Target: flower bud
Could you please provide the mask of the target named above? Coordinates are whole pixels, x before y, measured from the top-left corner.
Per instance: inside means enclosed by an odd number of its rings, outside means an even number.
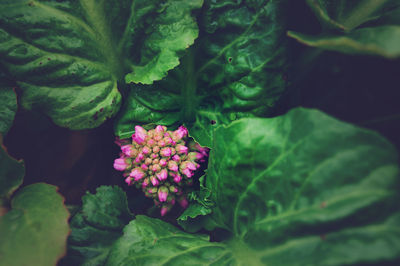
[[[152,138],[148,139],[146,144],[148,145],[146,146],[152,147],[156,144],[155,143],[154,139],[150,139]]]
[[[151,153],[151,158],[155,159],[156,157],[157,159],[158,155],[154,153],[152,155]]]
[[[188,206],[188,202],[186,198],[187,197],[181,197],[178,201],[182,208],[186,209]]]
[[[150,153],[151,150],[149,150],[151,149],[146,146],[145,145],[142,149],[142,153],[145,155]]]
[[[165,202],[167,199],[168,194],[168,190],[167,188],[163,186],[164,187],[160,187],[158,191],[158,197],[160,202]]]
[[[114,164],[114,168],[119,171],[123,171],[129,168],[131,163],[131,160],[127,158],[117,158],[119,159],[115,159]]]
[[[187,154],[188,150],[188,147],[184,146],[185,145],[178,144],[175,149],[176,149],[176,151],[180,154]]]
[[[190,152],[188,155],[188,159],[191,161],[199,160],[204,158],[204,157],[201,153],[197,152]]]
[[[176,162],[171,160],[169,161],[168,162],[168,169],[175,172],[178,172],[179,168],[178,170],[178,166]]]
[[[151,164],[153,160],[150,158],[146,158],[144,162],[146,165],[150,165]]]
[[[148,177],[144,179],[142,183],[142,189],[146,187],[150,184],[150,180]]]
[[[194,175],[193,174],[190,169],[187,168],[182,171],[181,172],[189,178],[190,178]]]
[[[143,153],[140,153],[136,156],[135,161],[137,163],[138,163],[144,159],[144,157]]]
[[[153,186],[158,186],[159,185],[159,181],[158,180],[155,176],[151,176],[150,179],[151,182]]]
[[[160,154],[165,157],[167,157],[171,156],[172,153],[171,148],[168,147],[166,148],[161,149]]]
[[[161,147],[165,147],[166,145],[165,141],[163,139],[159,141],[158,140],[157,145]]]
[[[186,136],[188,132],[186,128],[184,126],[180,126],[179,128],[172,133],[172,138],[176,141],[180,140]]]
[[[177,174],[173,176],[174,178],[173,179],[175,183],[180,183],[182,179],[181,175]]]
[[[160,161],[159,159],[159,164],[161,167],[165,167],[167,165],[167,161],[165,159],[161,159]]]
[[[159,173],[156,174],[157,178],[161,181],[163,181],[167,179],[168,175],[168,173],[166,169],[162,169]]]
[[[153,153],[158,153],[160,151],[160,147],[158,146],[154,146],[152,150],[153,150]]]
[[[125,182],[129,185],[133,184],[132,183],[132,179],[129,175],[125,180]]]
[[[160,134],[164,133],[167,129],[165,126],[158,125],[154,130],[155,132]]]
[[[166,206],[162,206],[164,207],[161,207],[161,211],[160,212],[161,216],[164,216],[169,210],[170,209]]]
[[[147,131],[143,128],[140,126],[135,126],[135,132],[132,136],[133,141],[140,145],[141,144],[144,142],[147,136]]]
[[[161,169],[160,165],[158,164],[154,164],[150,167],[153,172],[159,172]]]
[[[133,146],[134,145],[123,145],[125,146],[121,146],[121,150],[126,156],[130,157],[134,157],[136,156],[138,152]]]
[[[144,173],[140,168],[137,168],[133,169],[130,173],[130,177],[133,177],[135,181],[137,181],[144,177],[145,174]]]
[[[174,155],[172,158],[174,161],[179,162],[180,160],[180,156],[178,155]]]
[[[141,167],[143,170],[147,170],[148,168],[148,167],[144,162],[141,166]]]

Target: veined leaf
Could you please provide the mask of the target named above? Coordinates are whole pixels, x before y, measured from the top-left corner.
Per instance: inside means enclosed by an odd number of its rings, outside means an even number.
[[[229,251],[224,244],[213,242],[209,242],[208,237],[194,234],[189,234],[181,231],[171,225],[160,220],[139,215],[136,219],[127,225],[124,229],[124,234],[115,244],[105,265],[228,265],[232,262]]]
[[[400,55],[400,25],[397,20],[389,18],[387,19],[381,19],[394,12],[393,10],[400,9],[400,5],[398,1],[390,0],[377,0],[345,1],[311,0],[306,1],[323,24],[331,28],[343,30],[344,34],[333,33],[326,29],[318,36],[312,36],[291,31],[287,35],[306,45],[327,50],[340,52],[348,54],[366,54],[382,56],[388,58],[398,58]],[[366,26],[367,22],[374,24],[372,21],[379,22],[372,26],[370,25]]]
[[[121,1],[89,0],[74,1],[18,0],[5,0],[0,3],[0,47],[1,63],[7,71],[18,83],[22,90],[21,104],[28,109],[36,109],[50,116],[56,124],[73,129],[94,128],[119,111],[121,97],[116,84],[124,81],[124,75],[128,73],[131,81],[148,84],[165,76],[167,71],[178,65],[181,52],[192,44],[197,35],[196,23],[190,12],[201,6],[202,0],[191,1],[173,0],[166,1],[128,0]]]
[[[127,223],[134,217],[129,210],[125,193],[119,187],[101,187],[97,188],[95,195],[88,193],[82,198],[83,202],[82,210],[75,215],[71,221],[71,234],[69,238],[68,253],[67,259],[71,264],[88,265],[103,265],[107,258],[111,247],[114,243],[122,234],[122,230]]]
[[[24,162],[16,160],[10,156],[8,154],[5,148],[2,144],[3,140],[0,134],[0,207],[2,202],[2,200],[10,197],[13,192],[22,184],[23,178],[25,174]]]
[[[288,64],[285,33],[285,17],[283,12],[286,1],[227,1],[206,1],[199,17],[200,36],[196,43],[182,59],[181,65],[169,73],[168,77],[150,86],[136,86],[131,90],[125,105],[116,124],[116,134],[123,138],[128,137],[132,134],[134,124],[143,124],[152,123],[177,126],[181,123],[185,123],[189,129],[190,134],[203,146],[210,146],[214,127],[221,124],[226,124],[240,117],[253,116],[268,116],[286,87],[286,82],[283,78]]]
[[[69,233],[68,219],[69,214],[63,203],[64,199],[56,192],[56,187],[43,183],[39,183],[24,187],[16,194],[11,203],[11,210],[3,216],[0,217],[0,265],[55,265],[60,257],[65,256],[66,246],[66,240]]]
[[[14,120],[15,114],[17,110],[17,97],[15,92],[11,84],[8,83],[4,77],[4,73],[0,72],[0,135],[5,136],[10,128]]]

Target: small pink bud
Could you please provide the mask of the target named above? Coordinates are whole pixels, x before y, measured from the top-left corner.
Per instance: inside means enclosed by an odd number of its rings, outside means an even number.
[[[165,147],[166,145],[165,141],[163,140],[161,140],[157,142],[157,145],[161,147]]]
[[[188,202],[186,198],[184,197],[182,197],[182,198],[178,200],[178,201],[182,208],[186,209],[188,206]]]
[[[135,126],[135,132],[132,136],[132,140],[136,142],[136,143],[140,145],[141,144],[144,142],[147,136],[147,131],[143,128],[140,126]]]
[[[176,147],[176,151],[180,154],[187,154],[188,150],[188,147],[184,146],[185,145],[178,144]]]
[[[160,202],[165,202],[167,199],[168,193],[168,189],[164,187],[161,187],[158,191],[158,197]]]
[[[178,129],[173,132],[173,137],[175,141],[179,140],[186,136],[188,133],[187,129],[183,126],[180,126]]]
[[[147,144],[150,148],[151,147],[155,145],[155,141],[153,139],[149,139],[147,142]]]
[[[159,164],[159,159],[154,159],[153,162],[153,164]]]
[[[129,167],[128,160],[127,160],[124,158],[117,158],[119,159],[115,159],[114,164],[114,168],[119,171],[123,171],[127,169]]]
[[[147,187],[150,183],[150,182],[149,178],[146,178],[143,180],[142,187],[143,188]]]
[[[141,165],[141,167],[143,170],[147,170],[148,168],[148,167],[145,163]]]
[[[155,159],[156,157],[157,159],[158,155],[154,153],[152,155],[151,153],[151,158]]]
[[[191,161],[203,159],[204,157],[201,153],[197,152],[190,152],[188,155],[189,160],[191,160]]]
[[[197,149],[203,156],[207,157],[208,155],[209,149],[205,147],[202,147],[200,144],[196,143],[195,145],[195,149]]]
[[[171,152],[171,148],[168,147],[166,148],[161,149],[160,154],[165,157],[167,157],[171,156],[172,150]]]
[[[124,154],[129,157],[135,157],[137,154],[137,150],[132,146],[134,145],[123,145],[125,146],[121,146],[121,149]]]
[[[144,177],[145,174],[143,172],[140,168],[136,168],[132,170],[130,174],[130,177],[133,177],[135,181],[137,181]]]
[[[146,146],[145,145],[142,149],[142,153],[145,154],[151,153],[149,152],[152,150],[149,150],[151,149]]]
[[[159,184],[159,182],[157,178],[153,176],[152,177],[151,175],[150,180],[153,186],[158,186]]]
[[[165,167],[167,165],[167,161],[165,159],[161,159],[160,161],[159,159],[159,163],[161,167]]]
[[[157,127],[156,125],[155,132],[158,133],[163,133],[168,129],[164,126],[158,125]]]
[[[138,163],[144,159],[144,157],[143,153],[140,153],[136,156],[135,161],[137,163]]]
[[[187,165],[187,168],[194,171],[195,170],[199,167],[196,166],[198,165],[190,161],[188,161],[186,165]]]
[[[162,210],[160,212],[161,216],[167,215],[166,214],[168,211],[168,207],[164,206],[160,209]]]
[[[146,158],[144,163],[147,165],[150,165],[152,163],[152,159],[150,158]]]
[[[163,141],[165,141],[163,142],[167,144],[165,145],[172,145],[170,144],[174,145],[177,143],[174,141],[173,140],[171,137],[167,136],[168,137],[164,137]]]
[[[169,188],[170,192],[177,193],[178,192],[178,188],[174,186],[170,186]]]
[[[154,164],[151,166],[151,170],[154,172],[157,172],[161,170],[161,168],[159,164]]]
[[[129,185],[133,184],[132,183],[132,179],[129,175],[125,180],[125,182]]]
[[[193,174],[188,168],[185,169],[181,172],[184,174],[189,178],[190,178],[194,175]]]
[[[153,153],[158,153],[160,151],[160,147],[158,146],[154,146],[152,150],[153,150]]]
[[[168,169],[175,172],[178,172],[179,169],[177,164],[176,161],[169,161],[168,164]]]
[[[179,155],[175,155],[171,158],[175,161],[178,162],[180,161],[180,159]]]
[[[180,183],[182,179],[181,175],[177,174],[176,175],[175,174],[173,179],[175,183]]]
[[[168,173],[166,169],[162,169],[159,173],[156,174],[157,178],[161,181],[166,180],[168,176]]]

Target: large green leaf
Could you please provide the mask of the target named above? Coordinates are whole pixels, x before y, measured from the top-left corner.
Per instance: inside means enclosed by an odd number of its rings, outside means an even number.
[[[137,216],[136,219],[127,225],[124,230],[124,234],[115,244],[112,249],[106,264],[104,265],[226,265],[232,262],[230,253],[227,249],[225,245],[218,243],[209,241],[207,236],[189,234],[181,231],[171,225],[160,220],[143,216]]]
[[[20,161],[16,160],[10,156],[8,154],[5,148],[2,144],[2,138],[0,134],[0,207],[2,204],[2,200],[9,198],[14,191],[22,184],[23,178],[25,174],[24,162],[21,159]]]
[[[330,0],[305,0],[320,21],[322,23],[326,25],[340,30],[349,31],[368,21],[378,18],[384,13],[398,5],[398,0],[364,0],[354,1],[338,0],[334,1]]]
[[[68,220],[69,214],[63,203],[64,199],[56,191],[56,187],[43,183],[39,183],[22,188],[13,199],[11,203],[11,210],[0,218],[0,264],[9,266],[30,265],[55,265],[58,259],[64,255],[66,250],[66,242],[69,231]]]
[[[287,35],[306,45],[326,50],[342,52],[348,54],[368,54],[382,56],[388,58],[398,58],[400,55],[400,25],[398,20],[388,19],[382,20],[381,18],[390,14],[395,10],[400,8],[400,2],[393,0],[373,0],[351,1],[308,0],[306,1],[324,26],[328,26],[328,28],[324,28],[323,33],[317,36],[312,36],[295,32],[289,31]],[[346,32],[345,34],[333,33],[329,31],[329,27]],[[375,24],[371,21],[379,21],[379,23],[370,27],[367,22]]]
[[[199,17],[200,34],[196,43],[183,58],[180,66],[169,73],[168,77],[150,86],[134,86],[130,93],[116,125],[116,134],[123,138],[131,135],[134,123],[152,123],[176,126],[183,122],[188,126],[190,134],[201,144],[205,146],[210,146],[214,126],[221,124],[226,124],[239,117],[248,116],[268,116],[285,89],[286,83],[283,77],[287,67],[286,28],[284,9],[287,1],[226,1],[206,1]]]
[[[179,57],[184,49],[191,45],[197,36],[197,25],[190,12],[202,6],[202,0],[191,1],[173,0],[164,1],[156,0],[138,0],[109,1],[101,0],[61,1],[48,1],[6,0],[0,2],[0,47],[1,63],[22,89],[21,105],[29,109],[37,109],[51,117],[56,124],[74,129],[92,128],[99,125],[118,111],[120,104],[121,96],[117,88],[117,82],[123,82],[125,74],[129,73],[128,80],[148,84],[165,76],[166,72],[179,64]]]
[[[398,158],[394,147],[378,134],[336,120],[316,110],[300,109],[291,110],[287,115],[269,119],[253,118],[241,119],[227,126],[216,128],[207,173],[206,185],[212,192],[212,198],[216,205],[210,218],[217,226],[231,231],[234,237],[229,244],[249,249],[261,262],[270,265],[341,265],[369,263],[399,259],[400,241],[398,202],[399,177]]]
[[[17,97],[15,92],[10,83],[2,76],[4,76],[2,72],[0,72],[0,135],[5,136],[10,128],[14,120],[15,114],[17,110]]]
[[[67,259],[69,264],[90,265],[103,265],[108,256],[110,249],[114,243],[122,234],[122,228],[134,217],[129,210],[125,193],[118,187],[104,187],[98,187],[95,194],[87,193],[82,199],[83,203],[82,210],[75,215],[71,221],[71,234],[69,238],[68,255]]]

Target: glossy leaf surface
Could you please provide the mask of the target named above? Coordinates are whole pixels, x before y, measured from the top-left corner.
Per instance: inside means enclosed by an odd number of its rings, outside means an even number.
[[[133,217],[128,208],[126,196],[124,192],[119,187],[107,187],[103,186],[98,188],[95,194],[87,193],[83,198],[83,203],[82,210],[75,215],[71,221],[71,227],[72,231],[69,240],[69,255],[67,259],[70,264],[91,265],[103,265],[107,258],[111,247],[114,243],[122,234],[122,229]]]
[[[178,65],[180,53],[192,44],[197,35],[197,28],[194,18],[190,15],[193,9],[201,7],[202,0],[188,2],[176,0],[164,1],[134,1],[130,0],[118,1],[97,1],[93,0],[71,1],[27,1],[21,0],[13,1],[7,0],[0,3],[0,47],[1,62],[10,76],[14,78],[22,89],[21,105],[28,109],[36,109],[50,116],[56,124],[74,129],[94,128],[112,116],[119,110],[121,97],[117,87],[117,82],[123,82],[125,74],[131,73],[134,83],[150,83],[165,76],[167,71]],[[176,12],[178,6],[185,7]]]
[[[199,38],[182,60],[181,65],[169,73],[168,77],[150,86],[134,86],[129,95],[128,99],[116,124],[116,134],[124,138],[131,135],[135,124],[145,124],[150,123],[177,126],[184,122],[189,128],[190,133],[202,146],[210,146],[214,127],[221,124],[226,124],[237,118],[247,116],[268,116],[286,87],[286,82],[283,78],[288,65],[285,32],[286,19],[283,12],[285,1],[206,1],[198,20],[200,29]]]
[[[56,187],[43,183],[39,183],[24,187],[16,194],[11,203],[11,210],[0,218],[0,259],[1,265],[55,265],[60,257],[65,256],[66,246],[66,240],[69,233],[68,219],[69,214],[63,203],[64,199],[56,191]]]

